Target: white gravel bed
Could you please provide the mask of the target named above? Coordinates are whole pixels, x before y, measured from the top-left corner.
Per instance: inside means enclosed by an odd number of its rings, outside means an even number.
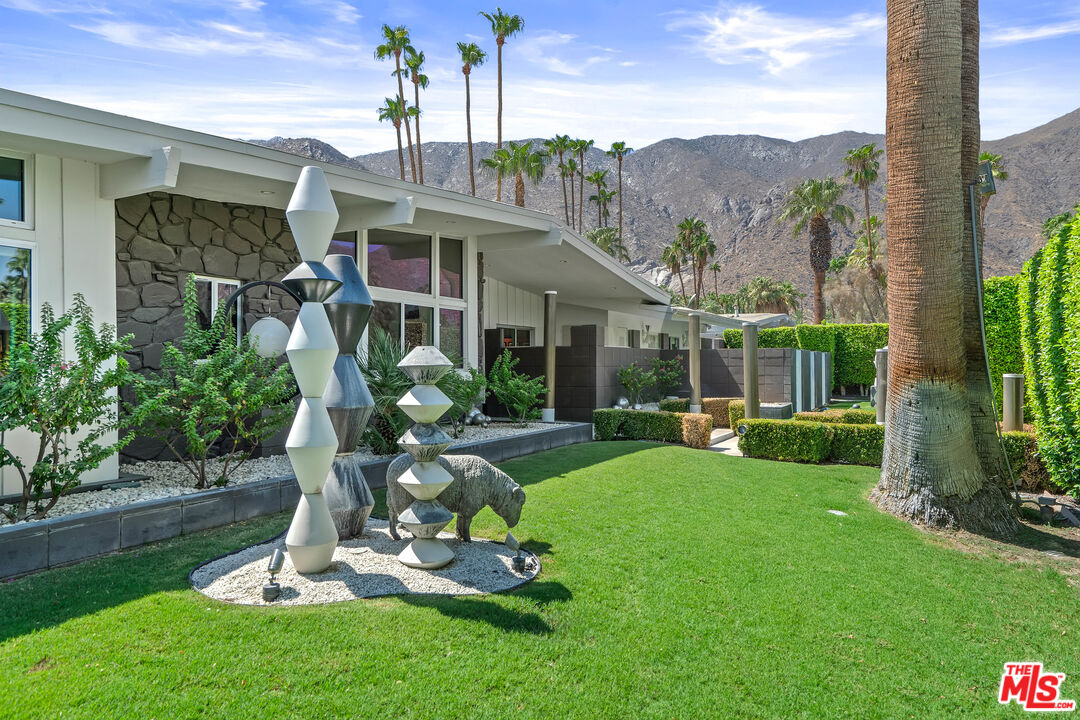
[[[177,461],[146,461],[120,465],[121,472],[147,476],[138,487],[80,492],[63,496],[49,512],[47,519],[94,510],[115,507],[155,499],[204,492],[196,489],[194,477]],[[291,476],[293,472],[288,456],[282,455],[251,459],[242,464],[238,470],[230,470],[229,485],[237,485],[275,477]],[[511,423],[491,423],[488,428],[467,425],[461,436],[454,441],[454,445],[487,440],[539,430],[552,428],[553,424],[533,422],[524,427]],[[362,460],[373,460],[379,458],[366,447],[360,447],[356,454]],[[208,461],[207,478],[218,477],[220,464],[216,461]],[[7,518],[0,514],[0,525],[8,524]]]
[[[389,536],[387,521],[373,518],[367,524],[364,537],[339,543],[330,568],[323,573],[303,575],[296,572],[288,559],[276,579],[282,588],[279,598],[269,603],[262,600],[262,585],[268,581],[267,565],[275,547],[285,551],[283,538],[250,547],[202,566],[192,573],[193,587],[208,597],[228,603],[251,605],[300,605],[325,604],[379,596],[401,594],[475,595],[510,589],[534,578],[541,566],[535,555],[522,550],[527,559],[526,570],[522,575],[513,571],[511,561],[515,553],[501,543],[475,539],[467,543],[458,541],[452,533],[439,533],[456,556],[447,567],[436,570],[411,569],[397,560],[397,555],[412,539],[406,531],[398,542]]]

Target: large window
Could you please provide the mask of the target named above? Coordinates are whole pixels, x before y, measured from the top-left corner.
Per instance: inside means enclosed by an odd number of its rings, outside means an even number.
[[[335,254],[342,254],[347,255],[357,260],[357,231],[336,232],[333,236],[326,255]]]
[[[375,230],[368,231],[367,260],[369,286],[427,294],[431,294],[431,258],[432,242],[429,236],[386,230]]]
[[[29,223],[29,199],[28,195],[29,179],[29,162],[23,158],[0,154],[0,224],[11,225],[23,225]]]
[[[463,336],[463,327],[464,311],[444,308],[440,312],[439,337],[439,348],[442,353],[456,363],[460,363],[464,355]]]
[[[375,300],[369,327],[378,327],[400,343],[408,350],[416,346],[433,344],[433,320],[434,312],[432,307]]]
[[[457,298],[463,298],[462,280],[463,276],[463,244],[461,240],[452,238],[440,238],[439,244],[440,250],[439,262],[440,266],[439,278],[440,290],[440,295],[444,297]]]
[[[32,284],[32,250],[28,247],[13,244],[5,240],[0,240],[0,309],[10,326],[10,336],[5,339],[9,342],[16,342],[25,339],[30,327],[30,315]]]

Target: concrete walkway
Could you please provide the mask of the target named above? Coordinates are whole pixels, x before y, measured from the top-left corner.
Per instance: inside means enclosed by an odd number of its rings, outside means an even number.
[[[738,438],[732,430],[725,428],[719,428],[713,430],[711,434],[709,450],[732,456],[741,457],[744,455],[738,450]]]

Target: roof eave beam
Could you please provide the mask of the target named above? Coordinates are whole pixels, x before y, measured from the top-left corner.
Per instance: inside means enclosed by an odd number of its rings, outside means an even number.
[[[100,166],[99,171],[99,194],[102,199],[116,199],[156,191],[172,190],[176,188],[180,164],[180,148],[172,145],[153,149],[149,156],[134,158]]]

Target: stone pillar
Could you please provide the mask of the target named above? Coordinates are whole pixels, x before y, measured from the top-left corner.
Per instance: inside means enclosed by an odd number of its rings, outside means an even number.
[[[338,342],[322,302],[342,286],[342,281],[322,263],[339,218],[324,172],[319,167],[307,166],[302,170],[288,206],[287,217],[303,262],[283,280],[303,301],[287,345],[286,352],[302,397],[286,442],[286,449],[302,492],[296,511],[285,540],[290,560],[298,573],[317,573],[329,568],[338,540],[338,534],[323,490],[338,447],[338,439],[324,400],[324,394],[338,354]]]
[[[688,355],[690,392],[689,409],[690,413],[700,413],[702,405],[701,382],[701,357],[700,316],[696,313],[689,313],[689,342]]]
[[[1003,431],[1022,431],[1024,424],[1024,375],[1007,373],[1003,377]]]
[[[555,422],[555,386],[556,364],[556,317],[557,291],[545,291],[544,320],[544,372],[546,391],[542,413],[542,422],[551,423]]]
[[[744,402],[745,408],[744,417],[750,419],[758,418],[760,414],[758,362],[758,325],[754,323],[743,323],[742,328],[743,340]]]
[[[886,417],[886,409],[888,374],[888,346],[875,350],[876,379],[874,386],[874,400],[876,407],[876,423],[884,426]]]

